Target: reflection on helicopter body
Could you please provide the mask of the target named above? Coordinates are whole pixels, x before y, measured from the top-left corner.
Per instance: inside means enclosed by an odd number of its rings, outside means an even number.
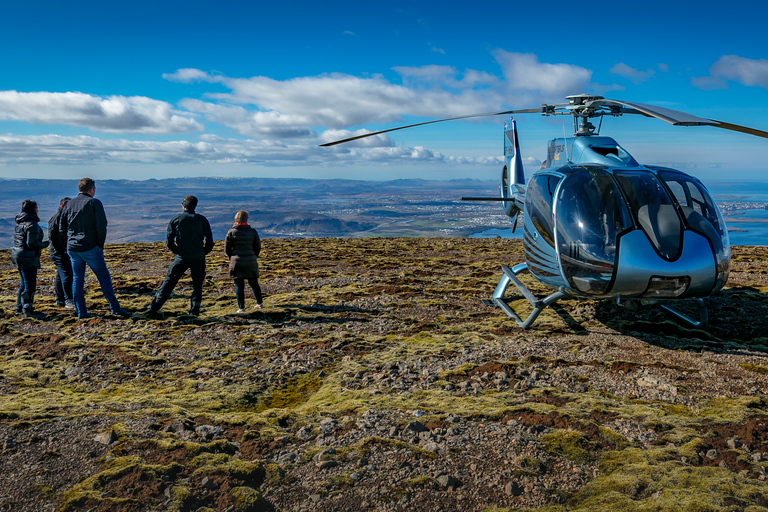
[[[543,168],[532,177],[526,189],[524,246],[528,270],[539,280],[569,295],[654,299],[676,299],[706,297],[723,288],[728,278],[730,254],[727,232],[720,212],[701,181],[682,172],[666,168],[640,165],[612,139],[605,137],[582,137],[578,139],[565,139],[572,155],[567,165],[554,168],[549,166],[556,158],[548,158]],[[563,138],[550,143],[563,145]]]

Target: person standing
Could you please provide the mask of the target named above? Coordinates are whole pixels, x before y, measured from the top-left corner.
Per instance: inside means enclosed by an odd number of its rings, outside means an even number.
[[[193,286],[189,314],[196,316],[200,314],[203,286],[205,275],[205,257],[213,249],[214,243],[210,226],[207,218],[194,212],[198,202],[195,196],[187,195],[182,202],[182,212],[171,219],[167,228],[166,245],[175,257],[168,270],[166,277],[160,287],[155,293],[153,300],[148,307],[147,314],[157,313],[170,296],[176,285],[188,268],[190,270]]]
[[[65,197],[60,200],[60,204],[56,212],[50,219],[48,225],[48,234],[50,258],[54,264],[57,271],[54,284],[54,288],[57,306],[64,307],[68,309],[75,309],[72,293],[72,287],[73,277],[71,261],[66,251],[66,242],[65,237],[61,236],[59,232],[59,222],[64,207],[70,201],[70,197]]]
[[[131,316],[131,312],[121,307],[113,289],[111,276],[106,264],[103,251],[107,232],[107,218],[101,201],[95,198],[95,181],[90,178],[82,178],[78,184],[79,195],[68,202],[62,210],[59,225],[60,238],[66,236],[66,249],[71,261],[73,272],[73,298],[77,315],[81,319],[90,317],[85,303],[84,286],[86,265],[91,268],[100,285],[102,293],[110,307],[111,313],[120,316]]]
[[[25,318],[41,318],[43,315],[34,311],[34,296],[36,289],[37,271],[40,267],[40,255],[43,248],[48,247],[49,242],[43,240],[43,231],[38,224],[39,220],[37,202],[30,200],[25,200],[22,204],[21,211],[15,218],[16,223],[11,258],[12,264],[18,269],[20,277],[20,284],[17,295],[16,314],[23,314]]]
[[[229,274],[234,280],[238,308],[237,313],[245,313],[245,281],[247,280],[257,302],[255,309],[261,309],[263,300],[259,280],[258,258],[261,248],[260,238],[256,230],[248,225],[248,211],[238,211],[235,216],[233,227],[227,232],[225,240],[225,254],[230,257]]]

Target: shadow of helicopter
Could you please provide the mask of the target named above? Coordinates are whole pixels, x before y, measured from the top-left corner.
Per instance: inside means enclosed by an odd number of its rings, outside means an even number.
[[[748,351],[768,352],[768,295],[751,286],[734,286],[722,290],[705,301],[709,311],[709,325],[705,328],[694,328],[681,323],[670,313],[656,306],[641,304],[639,300],[623,300],[619,302],[614,299],[593,300],[573,298],[564,298],[544,310],[534,329],[548,332],[575,335],[585,335],[608,328],[621,334],[635,337],[649,344],[666,348],[698,351],[709,350],[741,352]],[[512,294],[506,299],[525,315],[529,314],[530,307],[522,294]],[[674,307],[684,314],[694,317],[699,306],[691,301],[680,301]],[[528,284],[535,292],[537,283],[529,278]]]
[[[706,300],[709,311],[710,324],[705,328],[696,328],[688,327],[675,320],[673,316],[659,308],[640,305],[637,301],[629,301],[619,305],[616,301],[606,300],[595,302],[594,319],[607,327],[625,334],[630,334],[650,344],[676,349],[729,351],[742,352],[746,350],[753,351],[768,352],[768,295],[750,286],[740,286],[722,290]],[[695,305],[682,301],[678,308],[685,314],[694,315],[696,310]]]

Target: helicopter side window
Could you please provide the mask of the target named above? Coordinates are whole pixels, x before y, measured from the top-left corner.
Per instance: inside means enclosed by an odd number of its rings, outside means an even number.
[[[724,221],[713,200],[704,187],[698,180],[682,173],[663,171],[658,174],[664,181],[672,192],[678,202],[688,228],[705,236],[709,239],[717,255],[718,262],[726,262],[729,258],[729,243]]]
[[[564,274],[573,288],[585,293],[601,294],[607,292],[610,287],[615,267],[616,253],[618,235],[632,226],[631,219],[624,203],[610,175],[601,170],[590,170],[569,176],[560,186],[556,206],[558,252],[561,266]]]
[[[526,192],[526,201],[525,208],[534,226],[541,236],[550,246],[554,247],[553,208],[553,195],[561,177],[550,175],[540,175],[531,179]]]

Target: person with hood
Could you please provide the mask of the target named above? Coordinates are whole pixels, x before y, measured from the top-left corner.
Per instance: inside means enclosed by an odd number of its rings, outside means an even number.
[[[48,226],[48,234],[50,258],[54,264],[57,271],[54,284],[54,288],[57,306],[64,307],[68,309],[75,309],[72,293],[73,272],[70,258],[66,250],[66,240],[59,232],[59,226],[61,214],[63,209],[70,200],[70,197],[65,197],[60,200],[59,207],[54,215],[50,218]]]
[[[225,254],[230,257],[229,274],[234,280],[238,308],[237,313],[245,313],[245,281],[247,280],[257,302],[254,309],[261,309],[263,300],[260,286],[258,280],[259,276],[258,259],[261,248],[260,238],[256,230],[247,224],[249,213],[245,211],[238,211],[235,216],[233,226],[227,233],[225,239]]]
[[[40,255],[43,248],[48,247],[49,242],[43,240],[43,229],[38,225],[39,219],[37,202],[30,200],[26,200],[22,202],[21,211],[15,218],[16,223],[11,258],[12,264],[18,269],[21,280],[17,295],[16,314],[23,314],[25,318],[40,318],[44,315],[34,311],[34,296],[36,289],[37,272],[40,267]]]
[[[199,201],[194,195],[187,195],[182,202],[182,212],[171,219],[167,228],[166,246],[176,256],[168,269],[167,275],[147,309],[147,314],[156,314],[169,298],[173,290],[188,268],[190,270],[193,286],[189,312],[192,316],[198,316],[200,312],[206,267],[206,255],[213,249],[214,243],[210,225],[206,217],[194,211]]]

